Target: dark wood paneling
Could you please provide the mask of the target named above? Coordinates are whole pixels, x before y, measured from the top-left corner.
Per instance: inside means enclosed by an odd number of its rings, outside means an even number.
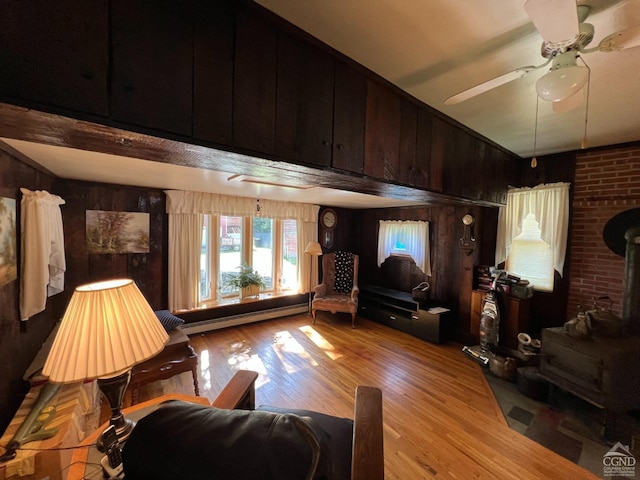
[[[334,63],[332,58],[323,52],[301,42],[288,34],[280,33],[278,41],[277,95],[276,118],[276,154],[296,163],[324,166],[330,166],[332,151],[334,71]]]
[[[122,0],[111,0],[112,68],[111,113],[114,120],[164,131],[188,135],[192,133],[193,58],[193,6],[190,0],[176,2],[168,0],[145,2]]]
[[[195,11],[194,62],[194,72],[193,133],[195,138],[230,146],[232,135],[232,113],[235,29],[235,15],[232,0],[223,0],[214,2],[197,2]]]
[[[416,130],[415,163],[409,166],[410,174],[407,178],[409,184],[414,184],[426,188],[434,188],[432,184],[432,161],[433,127],[433,117],[431,113],[422,108],[417,108]],[[436,189],[441,189],[441,176],[438,176],[437,185]],[[403,156],[401,164],[404,167],[406,163]]]
[[[20,283],[20,270],[15,280],[4,279],[0,288],[0,363],[2,367],[0,371],[0,431],[4,431],[14,415],[29,388],[28,383],[22,379],[25,372],[63,312],[65,304],[61,303],[61,294],[47,298],[46,309],[23,323],[20,319],[19,307]],[[0,148],[0,196],[14,200],[16,209],[14,233],[17,248],[16,257],[18,270],[21,253],[20,246],[20,207],[21,197],[20,188],[26,188],[30,190],[44,190],[52,192],[53,177],[33,167],[22,162]],[[4,222],[3,227],[6,234],[9,226]],[[65,216],[65,205],[60,208]]]
[[[107,82],[108,54],[108,14],[107,1],[71,2],[64,0],[52,0],[44,2],[29,0],[4,0],[2,4],[0,16],[0,94],[4,99],[17,98],[52,106],[106,116],[108,112],[108,86]]]
[[[268,154],[274,152],[276,101],[277,29],[250,12],[244,10],[237,13],[236,34],[236,44],[234,70],[233,115],[233,144],[238,147]]]
[[[67,286],[69,291],[84,283],[121,277],[132,278],[154,310],[163,309],[167,307],[167,241],[168,235],[164,193],[158,190],[132,187],[62,180],[57,182],[56,189],[66,201],[65,216],[65,242],[68,269]],[[144,254],[123,253],[119,254],[89,254],[86,245],[86,210],[97,210],[149,213],[149,252]]]
[[[380,220],[417,220],[429,222],[432,272],[430,277],[424,277],[431,285],[431,299],[436,303],[449,307],[452,311],[452,321],[456,322],[457,338],[464,338],[469,331],[469,318],[475,266],[481,264],[492,264],[495,245],[495,227],[497,219],[497,209],[478,207],[443,206],[361,210],[357,212],[360,245],[357,250],[360,255],[360,282],[400,289],[410,293],[411,284],[407,278],[398,279],[389,277],[382,268],[377,267],[377,240]],[[458,247],[463,232],[462,215],[470,213],[477,219],[474,227],[475,249],[468,255]],[[413,281],[420,279],[417,275],[412,274]]]
[[[364,167],[364,140],[367,82],[365,76],[360,72],[336,60],[335,67],[334,110],[333,135],[334,139],[332,165],[335,168],[361,174]]]
[[[399,154],[400,146],[401,122],[401,97],[389,89],[373,81],[368,81],[365,132],[364,174],[374,178],[394,181],[398,179],[400,158]]]

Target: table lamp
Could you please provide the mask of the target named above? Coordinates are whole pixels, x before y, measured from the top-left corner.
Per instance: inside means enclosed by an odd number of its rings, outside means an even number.
[[[133,430],[134,422],[126,418],[121,410],[123,398],[131,377],[131,367],[154,356],[163,349],[169,337],[150,306],[132,279],[115,279],[83,285],[76,288],[73,294],[62,320],[43,369],[43,375],[48,376],[51,383],[71,383],[96,378],[100,389],[109,402],[111,410],[110,424],[115,426],[119,441],[125,441]]]
[[[323,254],[322,249],[319,242],[309,242],[304,252],[305,254],[309,254],[311,257],[310,271],[309,294],[309,299],[308,314],[311,315],[311,309],[312,289],[313,289],[312,285],[313,257],[320,256]]]

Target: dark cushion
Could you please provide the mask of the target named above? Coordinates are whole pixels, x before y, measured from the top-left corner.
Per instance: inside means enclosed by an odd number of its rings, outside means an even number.
[[[262,405],[256,410],[267,411],[282,414],[288,413],[312,419],[315,428],[319,428],[329,437],[330,469],[333,473],[334,480],[350,480],[351,476],[351,469],[353,438],[353,431],[354,423],[351,419],[332,416],[317,412],[300,409],[292,409]]]
[[[311,419],[288,414],[281,414],[265,411],[227,410],[179,401],[170,401],[162,404],[158,409],[139,420],[123,449],[123,466],[126,480],[224,479],[245,480],[301,480],[309,478],[310,469],[314,466],[314,455],[321,458],[318,466],[323,472],[319,478],[333,478],[327,472],[328,442],[314,434],[321,429],[314,427]]]
[[[335,276],[333,289],[337,292],[351,292],[353,285],[354,266],[353,265],[353,253],[341,251],[335,251]]]
[[[157,317],[167,332],[168,332],[185,323],[184,320],[174,315],[168,310],[160,310],[155,312]]]

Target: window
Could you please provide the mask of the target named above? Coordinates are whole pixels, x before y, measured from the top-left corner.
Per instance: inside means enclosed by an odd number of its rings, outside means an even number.
[[[171,311],[186,311],[205,307],[227,297],[233,298],[238,293],[225,286],[225,277],[245,263],[257,269],[264,276],[270,292],[307,293],[313,280],[311,258],[302,254],[306,245],[318,239],[318,205],[267,200],[257,204],[256,200],[248,197],[237,197],[213,193],[167,190],[168,236],[168,306]]]
[[[228,284],[227,280],[244,263],[251,265],[263,278],[266,285],[265,292],[278,292],[297,289],[298,285],[297,255],[297,220],[279,220],[261,217],[252,217],[204,215],[203,226],[199,299],[198,304],[202,306],[226,298],[237,296],[239,292]],[[215,228],[216,221],[220,227]],[[214,256],[210,252],[217,252]]]
[[[536,290],[551,292],[554,286],[554,270],[562,276],[566,251],[569,216],[569,183],[557,183],[555,184],[543,184],[533,188],[510,189],[508,193],[506,206],[499,209],[498,226],[495,261],[497,266],[505,261],[505,267],[511,273],[529,281]]]
[[[527,279],[538,291],[553,292],[554,276],[553,259],[551,246],[542,240],[540,229],[533,213],[529,213],[523,222],[521,233],[513,239],[509,256],[506,261],[506,268],[510,273]]]
[[[386,258],[393,254],[399,254],[408,255],[412,257],[418,267],[427,275],[431,275],[429,248],[429,235],[428,222],[418,221],[380,221],[379,230],[377,263],[379,267]]]

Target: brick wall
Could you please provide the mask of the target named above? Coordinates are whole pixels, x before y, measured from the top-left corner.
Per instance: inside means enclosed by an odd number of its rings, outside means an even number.
[[[578,153],[576,158],[575,181],[573,185],[572,220],[570,228],[570,280],[567,315],[568,318],[574,317],[580,304],[590,308],[595,296],[608,295],[613,301],[612,311],[621,317],[622,311],[623,284],[625,259],[611,252],[603,240],[603,230],[609,219],[623,211],[640,207],[640,144],[622,148],[600,149],[584,153]]]

